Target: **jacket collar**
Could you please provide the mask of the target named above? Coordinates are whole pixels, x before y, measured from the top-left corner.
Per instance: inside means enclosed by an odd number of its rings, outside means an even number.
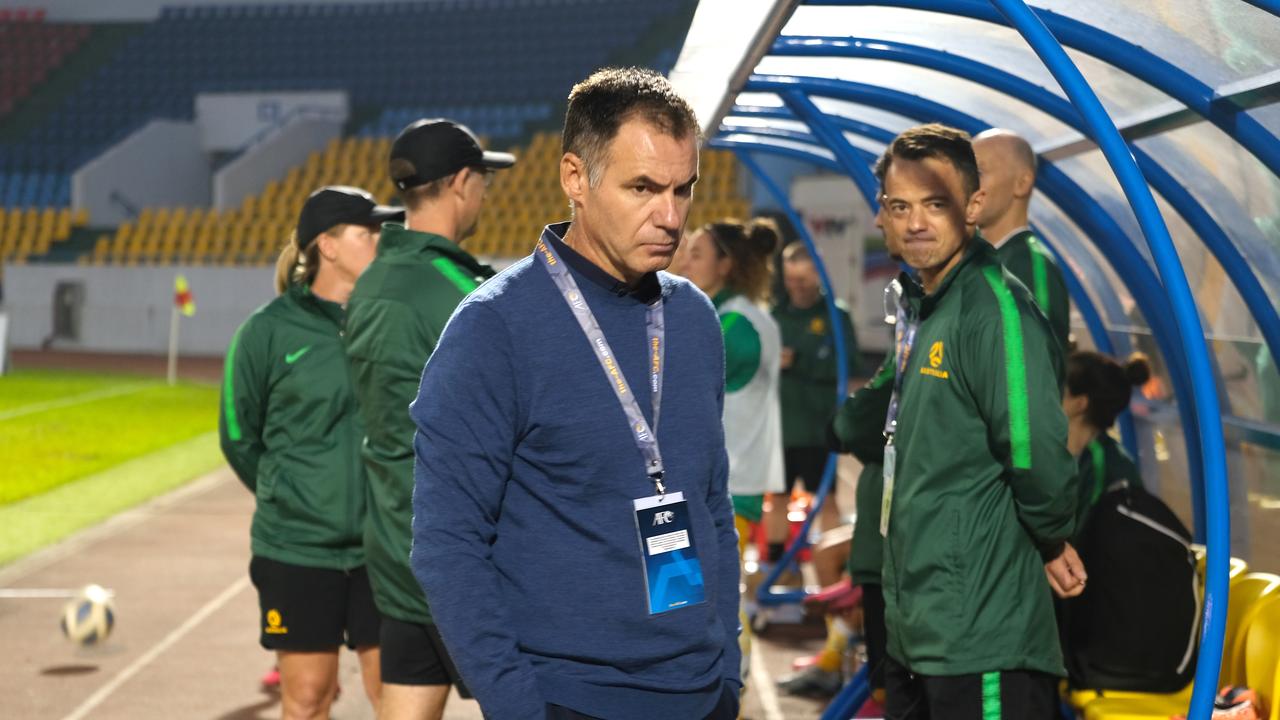
[[[904,290],[903,297],[909,306],[917,308],[921,318],[927,317],[938,305],[956,279],[966,272],[968,266],[975,264],[977,258],[985,258],[994,262],[994,250],[980,235],[975,233],[961,259],[944,277],[934,292],[926,294],[923,287],[916,277],[905,272],[899,274],[899,280]]]
[[[492,269],[481,263],[473,256],[454,242],[440,235],[412,230],[399,223],[388,222],[383,224],[376,254],[380,258],[405,258],[431,251],[444,256],[477,275],[493,275]]]
[[[309,285],[302,283],[296,283],[289,286],[286,290],[286,295],[297,304],[307,311],[320,316],[341,328],[345,323],[345,309],[341,304],[318,297],[311,292]]]

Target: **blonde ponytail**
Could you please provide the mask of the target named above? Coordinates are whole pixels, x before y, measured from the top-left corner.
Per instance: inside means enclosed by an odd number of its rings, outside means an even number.
[[[277,294],[283,294],[290,285],[298,283],[312,284],[319,268],[319,251],[317,242],[311,242],[304,251],[299,252],[296,237],[296,231],[293,231],[277,258],[275,272],[275,287]]]

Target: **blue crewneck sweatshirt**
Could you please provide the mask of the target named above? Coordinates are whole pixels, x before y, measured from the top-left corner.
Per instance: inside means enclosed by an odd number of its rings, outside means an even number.
[[[503,720],[545,717],[547,702],[610,720],[705,717],[715,706],[727,681],[740,688],[738,629],[738,561],[721,420],[724,364],[720,327],[712,303],[687,281],[661,272],[653,277],[664,303],[667,342],[663,400],[657,434],[666,470],[667,491],[682,491],[688,501],[692,530],[706,583],[706,603],[650,616],[632,501],[655,493],[622,409],[577,322],[540,261],[529,256],[485,283],[456,310],[424,372],[419,394],[410,411],[417,425],[412,566],[430,601],[435,620],[456,665],[487,716]],[[583,269],[583,259],[561,243],[567,223],[544,229],[543,240],[555,243],[602,328],[647,419],[653,424],[647,371],[645,283],[630,293]]]

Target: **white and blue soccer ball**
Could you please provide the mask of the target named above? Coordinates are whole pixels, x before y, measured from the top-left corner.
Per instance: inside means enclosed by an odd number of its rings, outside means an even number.
[[[114,625],[114,610],[111,600],[111,593],[99,585],[88,585],[64,606],[60,627],[67,638],[81,645],[94,645],[103,641],[110,635]]]

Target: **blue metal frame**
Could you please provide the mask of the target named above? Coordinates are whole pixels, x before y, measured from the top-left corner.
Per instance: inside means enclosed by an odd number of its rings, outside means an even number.
[[[828,123],[822,121],[824,115],[805,94],[797,91],[781,94],[782,98],[789,108],[810,127],[811,131],[821,143],[833,152],[845,171],[864,193],[873,198],[869,208],[874,212],[878,204],[874,199],[879,191],[879,184],[871,174],[866,172],[867,164],[865,158],[859,158],[852,147],[839,132]]]
[[[1152,329],[1154,337],[1170,371],[1188,454],[1188,471],[1191,476],[1192,506],[1197,540],[1203,540],[1205,531],[1203,496],[1197,491],[1203,488],[1201,453],[1198,439],[1199,429],[1191,400],[1192,384],[1181,353],[1175,350],[1180,335],[1177,326],[1170,324],[1164,304],[1165,293],[1150,267],[1116,222],[1093,198],[1053,165],[1046,163],[1038,174],[1037,185],[1073,218],[1117,270],[1117,274],[1130,289]],[[975,133],[988,129],[991,125],[964,113],[914,95],[882,87],[826,78],[752,75],[743,89],[747,92],[782,93],[796,91],[872,106],[924,122],[938,121]]]
[[[1280,177],[1280,141],[1259,122],[1231,103],[1218,102],[1216,91],[1196,77],[1143,48],[1098,28],[1043,9],[1030,11],[1061,43],[1099,59],[1147,83],[1185,105],[1222,130],[1261,161],[1274,174]],[[889,6],[943,13],[1008,26],[1010,22],[986,0],[809,0],[806,4],[817,6]]]
[[[1106,329],[1090,298],[1086,295],[1078,279],[1072,276],[1068,278],[1068,291],[1082,310],[1087,307],[1098,319],[1097,325],[1090,325],[1087,315],[1086,321],[1097,346],[1102,351],[1115,356],[1116,350]],[[894,133],[868,123],[841,116],[828,115],[824,118],[842,131],[865,137],[875,142],[886,145],[893,140]],[[728,116],[767,118],[798,122],[798,118],[784,108],[764,106],[733,106]],[[1124,310],[1108,285],[1098,288],[1098,294],[1113,317],[1124,318]],[[1092,256],[1087,255],[1074,258],[1087,266],[1087,270],[1096,274],[1101,273]],[[1064,253],[1052,243],[1047,243],[1058,258],[1065,275],[1070,275],[1072,269],[1062,261]],[[1127,336],[1121,336],[1124,355],[1129,352]],[[734,132],[758,133],[758,129],[746,130],[738,126]],[[834,164],[825,167],[838,171],[840,167]],[[1079,292],[1072,290],[1073,283],[1080,288]]]
[[[1064,98],[1013,74],[971,59],[936,50],[899,42],[852,37],[842,38],[792,36],[779,38],[774,44],[770,54],[794,57],[842,57],[891,61],[918,66],[966,79],[1029,104],[1085,135],[1090,134],[1078,111]],[[1190,192],[1147,153],[1130,142],[1129,147],[1149,182],[1183,218],[1215,257],[1251,312],[1274,358],[1280,358],[1280,317],[1253,270],[1226,233]]]
[[[1053,242],[1047,239],[1046,244],[1058,258],[1069,293],[1081,313],[1092,338],[1099,351],[1114,356],[1116,351],[1102,318],[1087,291],[1071,267],[1067,265]],[[774,128],[740,126],[726,121],[721,127],[722,132],[740,136],[774,137],[812,144],[817,148],[819,141],[812,135],[796,131]],[[868,176],[874,181],[874,175],[870,166],[878,157],[864,149],[852,148],[863,163],[855,166],[854,172]],[[762,144],[752,148],[733,140],[731,145],[723,145],[714,140],[710,144],[714,147],[727,147],[772,152],[776,147]],[[796,158],[810,161],[837,172],[844,170],[843,165],[814,156]],[[873,191],[869,193],[862,191],[864,199],[872,209],[878,201]],[[1043,237],[1048,236],[1036,228],[1037,235]],[[867,125],[873,134],[879,129]]]
[[[870,165],[876,157],[862,149],[848,148],[856,157],[850,158],[853,162],[847,166],[844,161],[837,161],[828,167],[837,172],[849,175],[865,201],[873,211],[878,203],[877,193],[878,184]],[[737,135],[747,135],[759,137],[784,139],[814,145],[816,149],[823,148],[820,140],[809,133],[778,128],[738,126],[727,122],[721,125],[721,131]]]
[[[848,720],[854,716],[871,696],[870,679],[869,675],[870,669],[868,663],[864,663],[840,692],[830,702],[824,710],[820,720]]]
[[[1243,0],[1246,2],[1272,14],[1280,17],[1280,0]]]
[[[1204,461],[1205,488],[1208,532],[1206,595],[1203,629],[1189,716],[1193,720],[1206,720],[1212,715],[1224,639],[1230,541],[1225,446],[1220,424],[1220,408],[1209,357],[1195,302],[1171,239],[1146,182],[1125,141],[1086,80],[1047,27],[1022,0],[990,0],[1034,49],[1086,120],[1094,138],[1110,164],[1139,221],[1164,284],[1196,390],[1192,397],[1198,418]],[[1280,148],[1273,136],[1271,143]]]

